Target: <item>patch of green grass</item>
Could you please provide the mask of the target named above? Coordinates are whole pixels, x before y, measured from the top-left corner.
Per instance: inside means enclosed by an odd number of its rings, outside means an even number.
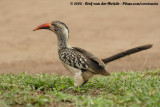
[[[63,106],[64,104],[68,106],[73,106],[102,107],[107,106],[111,107],[116,106],[144,106],[149,107],[153,106],[156,107],[160,107],[160,70],[149,70],[151,71],[137,72],[128,72],[112,73],[111,76],[106,77],[102,76],[98,76],[97,78],[92,78],[88,83],[81,87],[73,87],[74,82],[72,78],[64,76],[62,77],[53,74],[51,75],[47,74],[29,75],[22,73],[17,75],[13,74],[0,74],[0,106],[4,107],[8,107],[12,105],[21,105],[30,107],[31,106],[48,106],[54,102],[57,106]]]

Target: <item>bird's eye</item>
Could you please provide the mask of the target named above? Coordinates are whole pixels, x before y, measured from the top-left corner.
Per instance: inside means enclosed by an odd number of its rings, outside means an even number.
[[[57,25],[56,27],[55,25],[55,29],[58,29]]]
[[[54,30],[57,31],[58,29],[58,27],[54,27]]]

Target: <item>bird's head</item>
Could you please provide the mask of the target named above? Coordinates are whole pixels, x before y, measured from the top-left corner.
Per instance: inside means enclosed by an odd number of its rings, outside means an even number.
[[[64,35],[66,39],[68,39],[69,31],[68,27],[62,22],[58,21],[54,21],[50,23],[46,23],[39,26],[32,31],[34,31],[42,29],[46,29],[54,32],[58,37],[61,36],[62,37],[63,36],[64,38]]]

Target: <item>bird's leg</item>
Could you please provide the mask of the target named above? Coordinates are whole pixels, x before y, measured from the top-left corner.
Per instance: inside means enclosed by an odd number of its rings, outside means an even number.
[[[87,83],[89,81],[84,81],[82,85],[81,86],[81,87]]]
[[[86,71],[82,71],[80,77],[79,75],[73,76],[77,79],[74,80],[78,79],[76,80],[81,84],[78,85],[76,83],[78,82],[74,83],[76,84],[75,86],[79,86],[81,87],[86,84],[89,80],[94,74],[90,72]],[[79,79],[75,76],[77,76],[81,79]],[[78,81],[81,80],[83,81]]]
[[[82,85],[84,82],[84,80],[82,76],[82,72],[79,70],[80,71],[74,74],[74,79],[75,81],[74,86],[79,87],[77,86],[82,86]]]
[[[84,80],[82,76],[82,72],[81,71],[76,69],[75,71],[77,72],[73,74],[74,76],[74,86],[76,87],[67,88],[69,89],[65,90],[65,92],[70,91],[76,90],[79,91],[79,87],[80,87],[84,84]]]
[[[88,71],[84,71],[83,73],[82,71],[82,74],[84,81],[82,85],[81,86],[85,85],[89,80],[89,79],[93,77],[94,74]]]

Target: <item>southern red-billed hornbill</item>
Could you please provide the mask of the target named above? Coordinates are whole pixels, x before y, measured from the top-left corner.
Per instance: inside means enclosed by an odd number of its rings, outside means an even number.
[[[87,82],[92,76],[96,74],[100,74],[105,76],[109,76],[110,74],[105,68],[106,64],[110,62],[120,58],[137,52],[148,49],[152,47],[150,44],[141,46],[134,48],[128,50],[117,54],[110,57],[104,59],[100,59],[95,56],[91,53],[81,48],[76,47],[72,47],[68,44],[69,34],[69,30],[67,26],[62,22],[58,21],[54,21],[52,22],[43,24],[34,29],[34,31],[36,30],[43,29],[47,29],[53,32],[54,32],[57,37],[58,41],[58,54],[61,61],[65,68],[73,74],[75,82],[74,86],[81,86]]]

